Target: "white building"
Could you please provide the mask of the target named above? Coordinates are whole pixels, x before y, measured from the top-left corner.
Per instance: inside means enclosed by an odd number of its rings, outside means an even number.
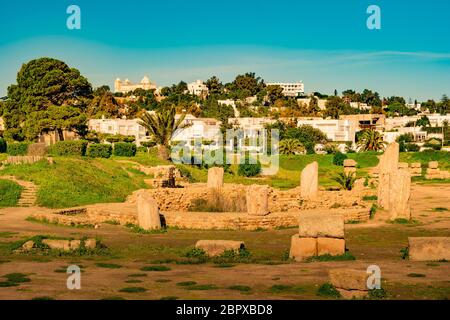
[[[411,134],[414,138],[414,142],[419,143],[423,142],[427,140],[428,136],[426,131],[422,131],[420,127],[403,127],[398,129],[398,131],[392,131],[384,132],[382,133],[383,137],[383,140],[388,143],[391,143],[396,141],[398,137],[404,134]]]
[[[148,76],[144,76],[140,83],[136,84],[131,83],[127,78],[125,81],[121,81],[119,77],[115,80],[114,87],[116,93],[124,93],[124,94],[137,89],[150,90],[157,90],[157,88],[156,84],[151,82]]]
[[[305,93],[303,82],[299,81],[301,82],[289,83],[283,83],[279,82],[267,83],[267,86],[271,85],[272,86],[280,86],[283,90],[283,95],[284,95],[288,97],[296,97]]]
[[[320,130],[326,135],[329,140],[336,142],[355,142],[355,136],[356,132],[357,124],[350,120],[321,119],[317,118],[318,119],[302,119],[297,121],[297,126],[299,127],[303,125],[309,125]]]
[[[146,131],[144,127],[139,124],[140,119],[133,119],[129,120],[123,119],[109,119],[104,118],[100,119],[90,119],[88,122],[88,128],[90,131],[94,131],[98,133],[116,135],[118,134],[128,136],[134,136],[137,145],[140,145],[140,143],[147,140],[146,135]]]
[[[367,103],[354,102],[350,102],[350,105],[352,108],[364,110],[370,110],[372,107],[366,104]]]
[[[190,94],[203,97],[208,95],[209,90],[205,83],[201,80],[197,80],[188,84],[187,83],[188,91]]]
[[[386,118],[385,130],[390,130],[406,126],[406,124],[410,123],[415,122],[420,119],[424,115],[419,115],[415,116],[406,116],[402,117]],[[439,127],[443,126],[444,122],[447,121],[450,125],[450,115],[430,114],[425,114],[429,120],[432,127]]]
[[[192,115],[187,115],[184,120],[182,124],[189,124],[189,126],[183,129],[176,131],[173,137],[172,136],[172,141],[183,141],[189,143],[192,141],[197,141],[201,140],[206,141],[211,141],[216,143],[220,140],[221,136],[220,126],[221,122],[215,119],[209,118],[197,118]],[[179,115],[176,116],[179,118]]]

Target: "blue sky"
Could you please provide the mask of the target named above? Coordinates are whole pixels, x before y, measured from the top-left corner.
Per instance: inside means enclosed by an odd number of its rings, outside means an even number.
[[[167,85],[181,80],[191,81],[217,75],[224,81],[231,81],[236,74],[253,71],[268,81],[304,81],[307,91],[333,92],[335,88],[339,91],[350,88],[361,90],[367,87],[378,91],[384,96],[396,94],[415,99],[440,98],[443,93],[450,94],[450,1],[442,0],[417,1],[397,0],[330,0],[324,1],[278,0],[178,1],[130,0],[126,1],[82,0],[38,0],[0,3],[0,95],[4,95],[8,85],[14,82],[16,74],[22,63],[37,57],[48,56],[60,59],[77,68],[96,86],[107,84],[111,86],[117,77],[138,81],[146,74],[159,85]],[[66,26],[66,7],[75,3],[81,8],[82,30],[68,30]],[[366,28],[367,7],[372,4],[380,5],[382,17],[382,30],[370,30]]]

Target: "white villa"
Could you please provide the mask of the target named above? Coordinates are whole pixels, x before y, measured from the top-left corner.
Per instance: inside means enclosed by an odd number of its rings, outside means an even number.
[[[299,82],[290,83],[286,83],[278,82],[267,83],[267,85],[276,86],[280,86],[283,90],[283,95],[287,96],[288,97],[296,97],[305,93],[305,87],[303,83],[304,82],[299,81]]]
[[[152,83],[149,78],[148,76],[144,76],[140,83],[135,84],[131,83],[127,78],[125,81],[121,81],[120,78],[117,78],[114,83],[114,89],[116,93],[124,93],[124,94],[137,89],[151,90],[152,89],[156,90],[157,88],[156,83]]]
[[[345,142],[349,141],[351,142],[355,142],[355,136],[358,126],[356,122],[348,119],[344,120],[326,119],[318,118],[313,119],[299,120],[297,122],[297,126],[309,125],[322,131],[326,135],[329,140],[336,142]]]
[[[104,118],[100,119],[90,119],[88,122],[88,129],[100,133],[116,135],[118,134],[128,136],[134,136],[136,140],[136,144],[139,146],[142,142],[147,140],[145,127],[139,125],[139,119],[109,119]]]
[[[209,91],[209,90],[205,83],[201,80],[197,80],[193,82],[187,84],[188,90],[189,93],[193,95],[200,96],[207,96]]]

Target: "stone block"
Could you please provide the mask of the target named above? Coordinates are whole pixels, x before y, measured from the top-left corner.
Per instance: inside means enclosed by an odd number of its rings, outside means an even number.
[[[421,170],[421,163],[419,162],[414,162],[416,163],[411,163],[411,168],[420,168]]]
[[[291,245],[289,257],[297,261],[302,261],[307,258],[312,257],[317,255],[317,238],[302,238],[297,234],[291,237]]]
[[[42,240],[42,243],[46,245],[51,249],[64,251],[68,251],[71,250],[70,241],[68,240],[59,240],[49,239],[46,239]]]
[[[352,290],[347,290],[339,288],[337,288],[338,292],[341,294],[342,298],[349,300],[354,299],[362,299],[368,296],[369,292],[370,291]]]
[[[221,240],[199,240],[194,247],[204,250],[208,256],[212,257],[216,256],[220,256],[222,254],[226,251],[232,250],[234,251],[238,251],[245,248],[245,244],[241,241]]]
[[[450,237],[408,237],[409,247],[409,259],[413,261],[429,261],[450,260]]]
[[[345,239],[325,238],[319,237],[318,239],[317,237],[317,255],[323,255],[328,254],[333,256],[345,254]]]
[[[138,223],[140,227],[146,230],[154,230],[161,229],[161,221],[158,204],[154,198],[144,191],[143,191],[138,194],[137,202],[138,216]]]
[[[259,215],[261,216],[269,214],[268,203],[268,196],[269,190],[267,186],[252,185],[247,188],[246,195],[246,199],[247,213],[250,215]]]
[[[86,239],[85,242],[85,248],[90,249],[95,249],[97,245],[97,240],[92,238],[88,239]]]
[[[437,169],[439,168],[439,164],[438,161],[430,161],[428,164],[428,168],[431,169]]]
[[[365,271],[343,268],[336,269],[331,269],[329,272],[330,282],[334,287],[346,290],[352,290],[367,291],[369,290],[367,286],[367,280],[370,274]]]
[[[351,159],[345,159],[343,163],[343,166],[346,167],[356,167],[357,163],[355,160]]]
[[[398,168],[401,169],[407,169],[409,167],[408,163],[404,162],[399,162]]]
[[[389,210],[391,221],[399,218],[406,219],[411,219],[411,213],[410,206],[409,202],[411,194],[411,175],[408,169],[400,169],[395,172],[390,174],[389,195]]]
[[[70,243],[70,250],[75,250],[79,249],[81,244],[81,240],[71,240]]]
[[[339,214],[331,214],[327,212],[301,212],[299,218],[299,237],[314,237],[312,238],[322,237],[337,238],[344,239],[344,219],[343,215]]]
[[[221,167],[213,167],[208,170],[208,177],[207,184],[208,188],[221,188],[223,187],[224,179],[224,169]]]

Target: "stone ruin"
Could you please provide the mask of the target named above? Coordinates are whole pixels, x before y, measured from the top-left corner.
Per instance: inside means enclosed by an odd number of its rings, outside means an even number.
[[[369,293],[369,289],[367,284],[370,273],[367,273],[367,271],[358,270],[343,268],[329,270],[329,274],[330,282],[338,291],[344,299],[352,299],[356,298],[358,299],[362,298],[367,297]]]
[[[153,176],[153,178],[144,180],[148,185],[155,188],[175,188],[180,185],[183,185],[187,180],[181,176],[181,172],[173,165],[162,165],[154,167],[140,165],[135,167],[138,170],[146,174]]]
[[[208,170],[208,174],[207,185],[208,188],[212,188],[219,189],[223,187],[224,183],[224,168],[220,167],[213,167]]]
[[[301,179],[300,183],[301,187],[301,197],[305,199],[313,199],[317,198],[318,192],[318,162],[313,162],[304,168],[301,173]]]
[[[409,259],[413,261],[450,261],[450,237],[408,237],[409,248],[408,246]]]
[[[36,156],[8,156],[7,159],[1,163],[5,165],[10,164],[14,165],[25,164],[32,164],[44,159],[46,159],[49,164],[53,164],[54,162],[52,157]]]
[[[145,192],[141,192],[138,194],[137,205],[138,221],[138,225],[145,230],[157,230],[161,229],[161,221],[159,209],[158,205],[155,199]]]
[[[247,213],[250,215],[254,215],[263,216],[269,214],[268,204],[268,200],[269,188],[266,186],[252,185],[247,188],[246,193],[246,197]]]
[[[200,240],[196,243],[195,248],[203,250],[209,257],[214,257],[222,255],[226,251],[232,251],[239,252],[239,250],[244,249],[245,245],[243,241],[221,240]]]
[[[409,203],[411,192],[411,172],[406,168],[399,168],[399,144],[395,142],[387,146],[385,153],[380,158],[378,169],[379,178],[378,187],[378,205],[389,212],[391,221],[400,218],[410,220],[411,218],[411,213]]]
[[[300,214],[298,219],[299,229],[299,233],[291,237],[290,259],[291,258],[297,261],[302,261],[308,258],[328,254],[333,256],[337,255],[341,255],[345,253],[344,226],[344,219],[342,215],[330,213],[305,212]]]
[[[439,169],[439,165],[438,161],[432,161],[428,163],[428,167],[426,171],[425,179],[431,180],[432,179],[450,179],[450,172],[448,171],[443,171]]]

